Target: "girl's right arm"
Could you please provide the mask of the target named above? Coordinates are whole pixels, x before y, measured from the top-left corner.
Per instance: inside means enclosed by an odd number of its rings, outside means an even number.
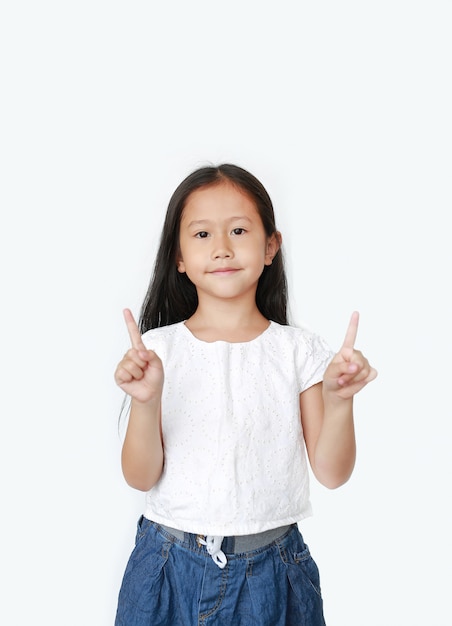
[[[127,308],[124,315],[132,346],[118,365],[115,372],[115,381],[131,398],[131,405],[128,426],[122,449],[122,470],[127,483],[134,488],[143,491],[147,491],[152,488],[159,479],[163,468],[163,448],[161,422],[161,399],[164,375],[161,360],[153,351],[147,350],[142,341],[140,333],[132,314]]]

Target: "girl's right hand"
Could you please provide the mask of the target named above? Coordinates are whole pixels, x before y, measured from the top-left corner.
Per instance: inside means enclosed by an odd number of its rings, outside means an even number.
[[[129,309],[125,309],[123,313],[132,345],[118,365],[114,375],[115,381],[120,388],[137,401],[142,403],[146,403],[156,399],[160,399],[163,386],[164,375],[162,363],[159,357],[151,350],[147,350],[142,340],[139,330],[132,313]]]

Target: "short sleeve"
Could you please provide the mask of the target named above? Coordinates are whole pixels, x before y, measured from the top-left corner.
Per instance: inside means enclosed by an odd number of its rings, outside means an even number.
[[[312,386],[322,381],[325,370],[335,354],[325,340],[318,335],[309,331],[304,331],[298,346],[297,363],[298,372],[299,388],[300,393]]]

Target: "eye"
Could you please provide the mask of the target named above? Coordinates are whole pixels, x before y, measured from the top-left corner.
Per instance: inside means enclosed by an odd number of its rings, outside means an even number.
[[[235,235],[241,235],[245,233],[247,231],[243,228],[239,227],[232,229],[232,233]]]
[[[196,239],[197,238],[204,238],[208,237],[208,233],[205,231],[201,231],[195,234]]]

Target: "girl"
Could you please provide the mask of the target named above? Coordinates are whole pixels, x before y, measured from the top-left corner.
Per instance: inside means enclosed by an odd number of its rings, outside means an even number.
[[[138,326],[129,310],[123,311],[132,346],[116,368],[115,379],[131,400],[122,452],[122,467],[125,479],[131,487],[146,492],[145,514],[139,519],[135,547],[127,565],[119,596],[116,626],[300,626],[322,626],[324,621],[318,570],[297,525],[310,513],[307,459],[317,480],[333,489],[349,480],[355,461],[353,396],[377,375],[364,356],[354,348],[359,314],[353,313],[342,347],[335,356],[320,337],[305,329],[288,326],[286,279],[281,248],[282,238],[275,225],[272,202],[263,186],[252,174],[237,166],[227,164],[195,170],[178,186],[169,203],[151,282],[143,304]]]

